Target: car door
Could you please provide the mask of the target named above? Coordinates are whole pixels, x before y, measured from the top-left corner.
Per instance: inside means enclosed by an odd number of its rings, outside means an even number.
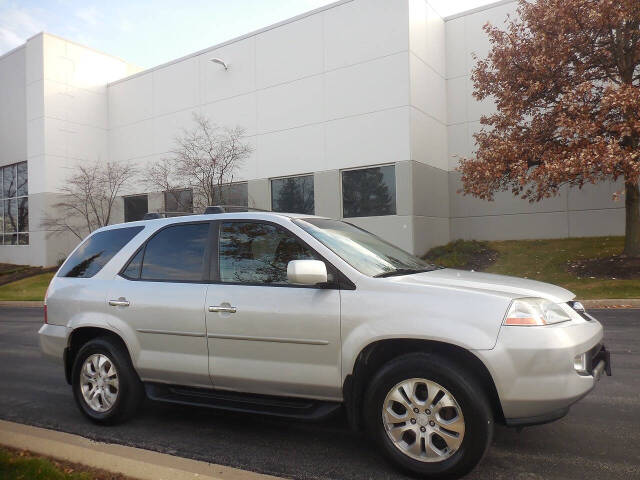
[[[250,220],[220,221],[217,226],[218,252],[212,263],[212,282],[207,289],[206,302],[207,307],[206,320],[212,380],[216,388],[255,393],[288,396],[304,396],[333,400],[340,399],[340,291],[336,288],[290,285],[286,276],[287,263],[291,260],[320,257],[291,232],[283,227],[272,223]]]
[[[211,237],[211,222],[175,223],[158,231],[142,246],[114,281],[107,297],[108,308],[113,316],[133,331],[138,343],[133,361],[142,380],[184,385],[211,387],[209,372],[204,306],[209,270],[209,261]]]

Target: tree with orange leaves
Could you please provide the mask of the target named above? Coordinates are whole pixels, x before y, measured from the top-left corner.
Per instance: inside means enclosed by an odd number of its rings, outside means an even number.
[[[507,190],[533,202],[555,195],[563,185],[581,186],[609,179],[623,179],[626,212],[624,253],[629,256],[640,256],[640,33],[640,0],[520,0],[517,17],[508,19],[505,30],[487,24],[484,28],[490,38],[491,48],[487,58],[478,61],[472,74],[475,99],[494,98],[497,109],[496,113],[481,117],[482,130],[475,135],[477,150],[475,157],[462,159],[460,165],[464,193],[491,200],[496,191]]]

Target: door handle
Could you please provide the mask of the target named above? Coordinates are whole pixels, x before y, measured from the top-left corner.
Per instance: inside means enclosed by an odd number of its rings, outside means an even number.
[[[127,307],[131,304],[130,303],[129,301],[122,297],[120,297],[120,298],[116,300],[112,299],[108,302],[110,306],[118,306]]]
[[[209,312],[232,313],[236,313],[237,310],[236,307],[230,306],[209,306],[208,309]]]

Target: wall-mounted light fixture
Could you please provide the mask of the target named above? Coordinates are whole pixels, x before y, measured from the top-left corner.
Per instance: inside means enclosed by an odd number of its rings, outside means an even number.
[[[223,61],[222,59],[218,58],[213,58],[209,60],[212,62],[223,66],[225,70],[228,70],[230,65]]]

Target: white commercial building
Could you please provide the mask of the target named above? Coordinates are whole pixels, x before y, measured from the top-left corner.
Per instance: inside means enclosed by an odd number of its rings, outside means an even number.
[[[236,177],[235,200],[260,208],[293,209],[351,221],[418,255],[432,247],[458,238],[511,239],[623,234],[624,204],[611,199],[619,184],[600,184],[579,190],[564,188],[559,196],[533,205],[503,192],[492,203],[458,195],[457,157],[471,155],[474,149],[473,133],[479,129],[480,116],[493,110],[491,102],[477,103],[472,96],[472,53],[485,56],[490,46],[481,26],[485,23],[501,24],[516,7],[515,1],[505,1],[443,19],[423,0],[345,0],[144,71],[121,60],[44,32],[29,39],[26,44],[0,57],[0,164],[3,176],[0,262],[51,266],[65,256],[78,239],[48,235],[41,226],[42,217],[51,210],[71,165],[89,161],[128,161],[141,166],[167,156],[179,131],[190,126],[194,111],[222,126],[244,126],[253,152]],[[138,218],[141,212],[172,209],[162,193],[147,194],[141,184],[119,201],[115,222]],[[281,194],[284,187],[296,190],[300,205]],[[221,58],[230,68],[212,61]]]

